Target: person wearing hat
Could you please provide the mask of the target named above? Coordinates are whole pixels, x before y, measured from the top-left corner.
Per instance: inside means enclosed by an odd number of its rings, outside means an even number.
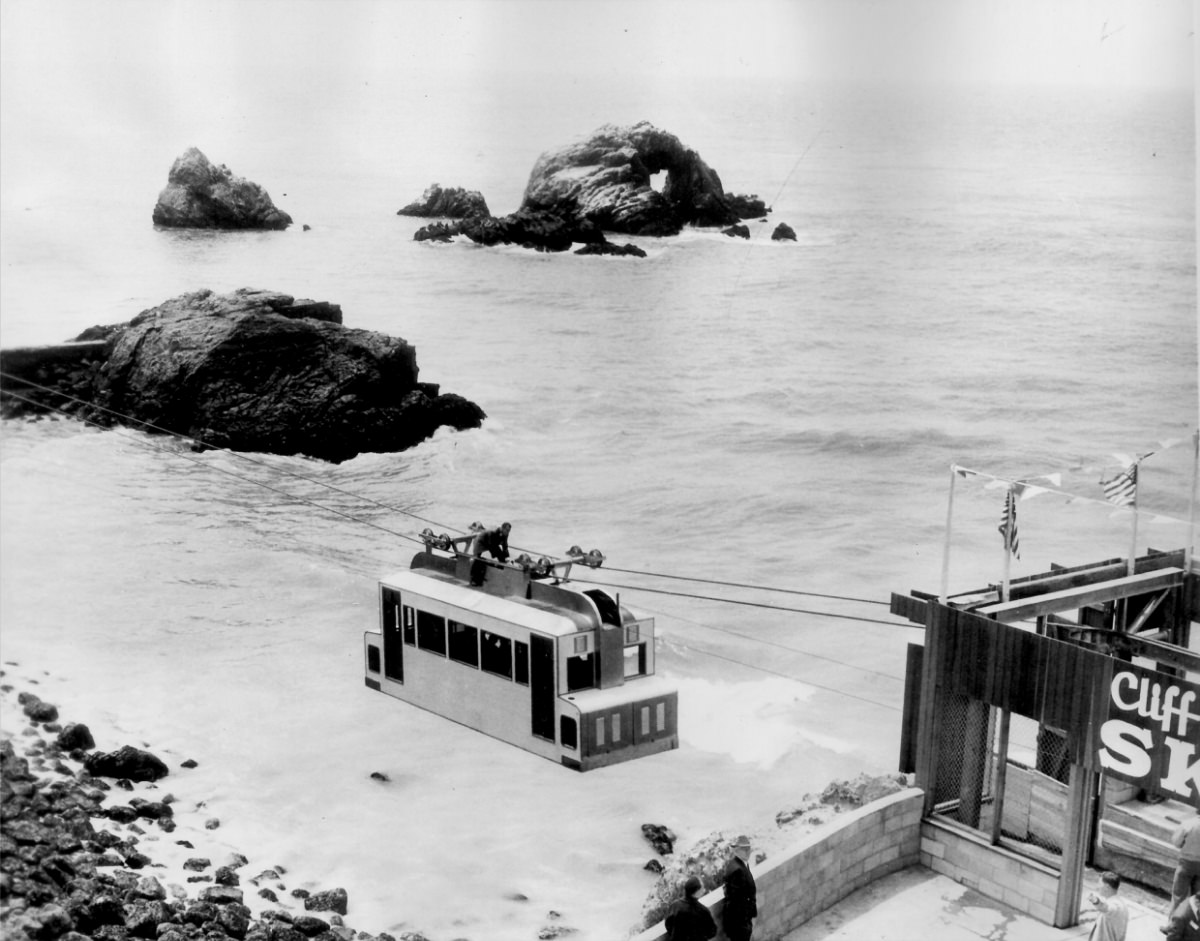
[[[702,881],[695,875],[688,877],[684,885],[684,897],[674,903],[664,921],[669,941],[708,941],[717,934],[717,926],[708,909],[698,900],[703,891]]]
[[[727,866],[724,879],[724,907],[722,913],[722,926],[729,941],[749,941],[753,927],[752,922],[758,913],[756,901],[756,886],[748,864],[751,846],[748,836],[742,835],[735,840],[732,847],[734,854]]]

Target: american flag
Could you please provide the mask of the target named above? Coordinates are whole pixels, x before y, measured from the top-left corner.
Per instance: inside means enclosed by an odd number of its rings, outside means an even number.
[[[1121,506],[1132,505],[1136,503],[1137,489],[1137,472],[1138,466],[1135,461],[1123,471],[1110,480],[1101,482],[1106,500],[1115,505]]]
[[[1013,490],[1009,489],[1006,494],[1005,504],[998,529],[1004,541],[1005,548],[1009,550],[1013,556],[1019,559],[1019,540],[1016,515],[1016,497]]]

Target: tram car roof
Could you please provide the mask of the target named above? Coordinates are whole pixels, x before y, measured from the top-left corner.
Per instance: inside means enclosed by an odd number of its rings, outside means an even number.
[[[492,567],[483,586],[471,586],[461,559],[448,558],[423,552],[414,557],[411,568],[384,576],[380,583],[501,621],[513,623],[553,636],[564,636],[601,627],[602,619],[595,596],[599,594],[615,606],[615,600],[610,593],[598,588],[585,591],[561,584],[554,584],[530,578],[528,574],[512,568]],[[620,605],[621,623],[631,623],[639,618],[624,605]]]

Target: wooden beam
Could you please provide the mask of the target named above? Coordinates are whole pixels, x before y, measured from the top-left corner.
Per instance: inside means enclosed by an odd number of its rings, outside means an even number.
[[[1037,574],[1013,581],[1010,587],[1010,600],[1111,580],[1126,575],[1128,571],[1128,561],[1124,559],[1115,559],[1072,568],[1054,567],[1051,574]],[[1183,568],[1183,554],[1182,550],[1168,552],[1153,552],[1136,560],[1136,574],[1173,567]]]
[[[1180,586],[1183,584],[1183,571],[1178,568],[1169,568],[1101,582],[1089,584],[1036,596],[985,606],[977,610],[977,614],[992,617],[1003,622],[1030,620],[1048,614]]]

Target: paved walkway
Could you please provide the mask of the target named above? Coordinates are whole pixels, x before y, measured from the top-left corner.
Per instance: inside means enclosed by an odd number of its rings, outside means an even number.
[[[1087,939],[1095,912],[1085,902],[1080,925],[1069,929],[1057,929],[1037,921],[929,869],[913,867],[884,878],[851,895],[784,937],[783,941],[974,941],[977,937],[991,941],[1063,941],[1067,939]],[[1167,902],[1132,887],[1121,886],[1130,910],[1130,921],[1126,941],[1163,941],[1158,928],[1163,922]],[[1093,889],[1099,874],[1089,871],[1085,880],[1085,895]]]

